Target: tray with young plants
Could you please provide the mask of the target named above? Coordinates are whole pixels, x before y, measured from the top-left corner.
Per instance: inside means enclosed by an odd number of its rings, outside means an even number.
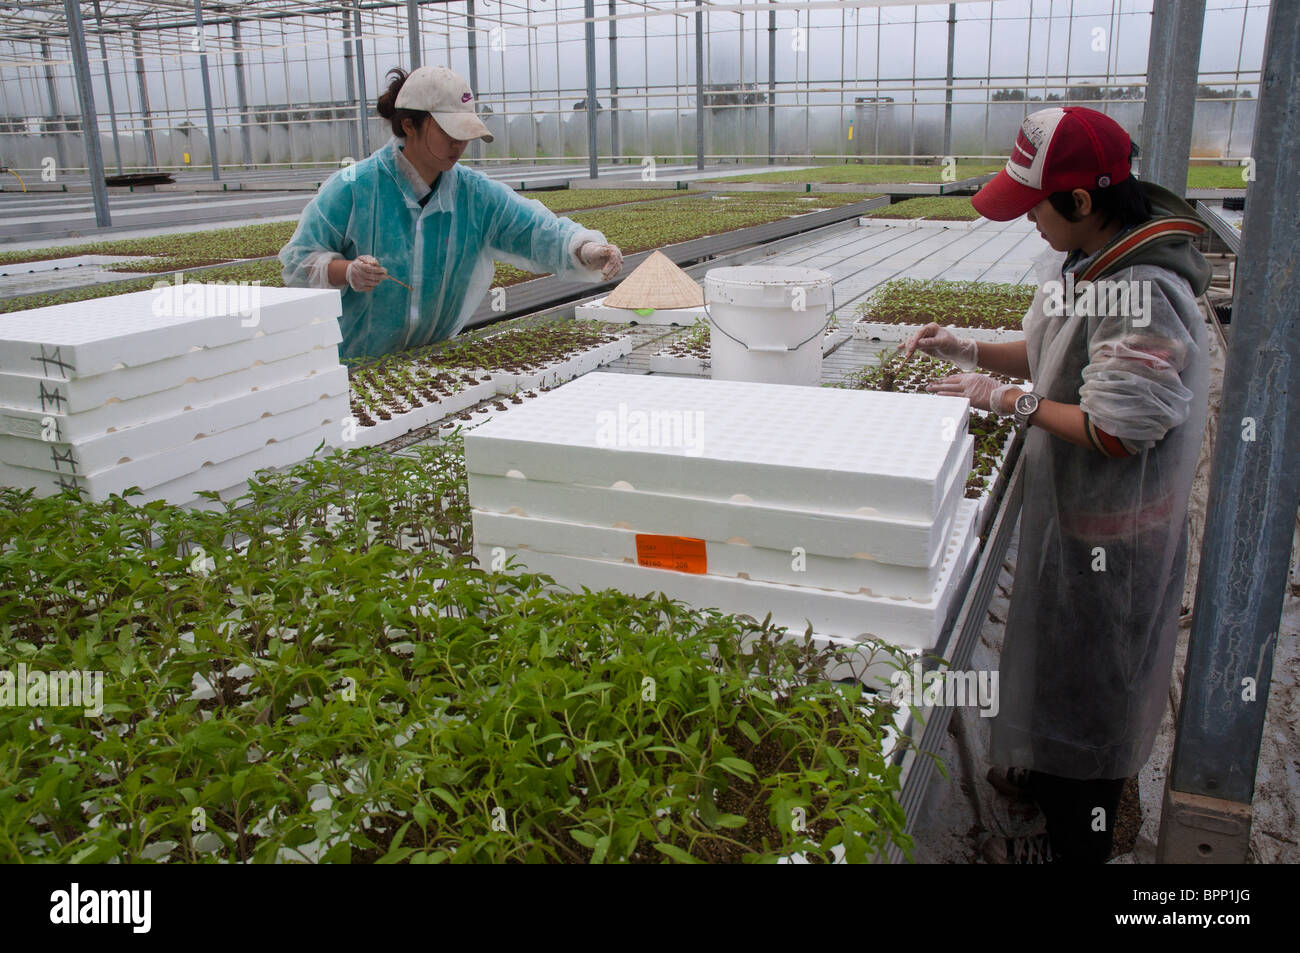
[[[966,498],[976,500],[980,506],[975,525],[982,526],[1000,479],[1005,479],[1003,468],[1011,451],[1016,435],[1014,418],[972,408],[969,413],[968,431],[974,438],[974,456],[971,471],[967,479],[964,494]],[[849,378],[843,386],[889,392],[926,394],[926,385],[950,374],[961,373],[955,365],[915,352],[910,359],[905,359],[901,349],[891,348],[879,352],[877,364],[865,367]],[[1031,389],[1030,383],[1003,375],[993,374],[996,379]]]
[[[423,426],[459,413],[497,393],[495,384],[488,374],[475,375],[462,368],[449,367],[436,361],[428,352],[402,354],[354,364],[350,367],[351,397],[351,414],[355,421],[356,445],[369,446],[380,444]]]
[[[670,373],[703,376],[709,375],[711,366],[710,327],[706,319],[699,319],[682,335],[650,356],[649,368],[652,373]],[[823,335],[822,344],[824,354],[843,337],[836,317],[832,316]]]
[[[887,282],[877,287],[857,309],[857,318],[852,327],[854,337],[874,341],[889,342],[905,340],[921,326],[934,321],[963,336],[979,341],[997,342],[1023,339],[1022,321],[1034,298],[1036,288],[1031,285],[1003,284],[983,282],[901,278]]]

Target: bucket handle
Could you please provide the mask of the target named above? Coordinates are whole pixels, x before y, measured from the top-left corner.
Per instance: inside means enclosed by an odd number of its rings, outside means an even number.
[[[817,331],[794,346],[777,345],[773,346],[752,346],[731,334],[716,321],[712,316],[706,300],[704,307],[706,315],[711,325],[717,327],[724,335],[743,347],[747,350],[757,352],[788,352],[797,350],[820,335],[824,335],[835,315],[835,301],[833,283],[831,287],[832,307],[828,313],[826,323]]]

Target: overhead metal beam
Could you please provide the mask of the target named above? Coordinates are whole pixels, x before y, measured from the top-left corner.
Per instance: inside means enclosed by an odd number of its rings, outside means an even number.
[[[245,168],[252,165],[250,133],[248,122],[248,106],[245,83],[240,19],[231,19],[233,51],[233,58],[237,104],[240,114],[240,129],[243,157]]]
[[[105,38],[102,29],[102,17],[100,0],[94,0],[93,4],[96,20],[98,40],[103,64],[104,77],[114,149],[117,174],[122,176],[123,172],[119,135],[116,118],[111,76],[109,70]]]
[[[1181,196],[1185,193],[1206,0],[1163,0],[1155,5],[1152,19],[1148,58],[1146,99],[1143,112],[1140,164],[1141,176]]]
[[[69,42],[75,81],[81,112],[81,121],[97,227],[109,227],[111,223],[104,169],[87,52],[79,0],[65,0],[65,8],[69,29]]]
[[[200,77],[203,92],[205,113],[210,156],[211,175],[214,181],[220,180],[220,174],[215,124],[212,102],[211,88],[206,49],[206,39],[201,0],[194,0],[196,36],[199,48]]]
[[[586,84],[587,90],[586,107],[588,134],[589,166],[589,178],[594,179],[598,178],[598,129],[597,125],[596,78],[595,25],[592,19],[595,15],[594,0],[584,0],[586,20],[584,25],[586,64]]]
[[[1300,310],[1300,273],[1294,264],[1300,241],[1300,210],[1295,183],[1300,179],[1300,102],[1295,93],[1300,80],[1300,3],[1271,3],[1253,143],[1255,178],[1247,193],[1218,432],[1214,449],[1201,558],[1172,763],[1161,821],[1158,862],[1243,863],[1248,855],[1252,799],[1289,565],[1300,485]]]

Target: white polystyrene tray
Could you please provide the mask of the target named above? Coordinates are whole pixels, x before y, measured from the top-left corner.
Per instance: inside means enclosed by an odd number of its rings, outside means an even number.
[[[950,534],[969,471],[974,439],[967,435],[962,452],[944,478],[945,502],[932,522],[898,520],[782,508],[691,497],[468,474],[469,498],[477,511],[567,523],[629,529],[640,533],[689,536],[718,542],[739,541],[758,549],[784,553],[787,565],[797,545],[810,555],[835,560],[869,561],[894,579],[907,579],[910,593],[926,593],[933,584],[941,552]]]
[[[659,309],[646,316],[641,316],[631,310],[606,307],[603,302],[607,299],[603,297],[575,307],[575,319],[596,320],[613,323],[660,325],[689,325],[706,318],[704,306],[693,308]]]
[[[46,441],[35,437],[0,435],[0,460],[15,466],[88,475],[116,466],[148,459],[157,454],[181,447],[196,453],[207,452],[204,441],[222,432],[331,398],[344,398],[344,408],[349,385],[346,369],[338,365],[331,370],[246,393],[237,397],[202,406],[139,426],[104,434],[84,442]],[[337,400],[326,405],[335,419],[339,417]]]
[[[960,582],[979,542],[973,526],[975,503],[963,500],[932,600],[924,605],[910,600],[852,594],[822,589],[649,568],[632,564],[499,547],[505,558],[515,557],[517,567],[552,576],[559,585],[578,591],[582,586],[595,591],[610,588],[638,596],[659,592],[697,608],[714,608],[730,614],[746,614],[760,620],[771,613],[773,624],[788,627],[791,635],[802,635],[810,624],[815,635],[858,640],[874,638],[909,649],[934,649]],[[475,546],[475,555],[482,565],[490,567],[494,552]]]
[[[211,379],[262,363],[274,362],[315,350],[335,349],[342,339],[337,320],[329,318],[279,333],[264,334],[231,344],[210,348],[195,348],[187,353],[150,364],[114,369],[102,374],[68,380],[0,373],[0,406],[37,411],[42,410],[42,393],[47,406],[60,406],[68,413],[78,413],[93,409],[111,401],[118,402],[184,385],[187,381]]]
[[[194,347],[218,347],[254,337],[258,332],[272,334],[317,321],[341,316],[341,295],[333,290],[257,286],[258,313],[251,318],[240,314],[239,292],[234,292],[234,306],[202,308],[210,313],[199,316],[155,314],[160,292],[149,290],[52,306],[8,314],[0,325],[0,371],[18,374],[40,374],[60,380],[105,373],[118,365],[137,366],[188,353]],[[186,284],[180,294],[182,307],[191,285]]]
[[[527,479],[598,486],[627,485],[636,490],[834,512],[933,521],[943,502],[942,476],[961,452],[966,432],[969,401],[958,398],[664,376],[592,373],[562,386],[466,435],[466,460],[469,473],[498,476],[519,472]],[[636,424],[638,419],[691,425],[653,439],[672,446],[632,445],[652,436]]]
[[[316,373],[324,373],[340,366],[336,348],[326,347],[282,360],[258,365],[210,379],[188,382],[181,386],[115,403],[109,403],[81,413],[61,412],[53,407],[44,412],[0,407],[0,433],[40,438],[46,427],[46,418],[50,418],[60,439],[70,443],[79,443],[110,432],[137,426],[205,405],[215,403]]]
[[[337,419],[321,423],[316,408],[308,407],[294,413],[293,422],[310,427],[269,443],[252,439],[240,441],[247,451],[237,456],[220,459],[218,454],[205,454],[203,459],[192,457],[193,465],[179,470],[171,465],[166,471],[171,478],[161,484],[144,477],[151,486],[143,487],[144,495],[131,498],[133,502],[142,503],[163,499],[173,503],[183,503],[194,499],[198,491],[226,489],[245,481],[258,469],[290,466],[305,459],[323,441],[326,448],[341,446],[340,427]],[[38,497],[53,495],[63,489],[80,489],[84,499],[102,501],[110,494],[139,484],[140,474],[134,480],[115,471],[138,470],[132,463],[88,478],[15,467],[0,462],[0,485],[34,488]],[[281,416],[278,429],[287,429],[286,420],[290,415]],[[260,432],[274,432],[278,427],[273,424]],[[234,447],[235,441],[226,441],[223,446]]]
[[[494,382],[478,382],[434,403],[426,403],[405,413],[392,415],[389,420],[376,419],[374,426],[358,426],[356,433],[356,446],[376,446],[451,415],[460,413],[470,407],[497,394]]]
[[[916,325],[857,321],[852,326],[852,334],[854,338],[885,343],[903,342],[909,339],[922,326]],[[950,327],[950,331],[959,337],[986,343],[998,343],[1024,340],[1024,331],[1016,329],[997,329]]]
[[[623,336],[533,371],[517,372],[498,370],[487,370],[493,381],[497,395],[510,395],[519,391],[545,387],[551,387],[587,373],[628,354],[635,346],[635,339],[629,336]]]
[[[94,499],[103,499],[134,485],[146,490],[178,480],[193,472],[253,453],[270,442],[289,439],[312,430],[336,440],[340,439],[342,418],[347,415],[347,400],[345,394],[336,394],[303,406],[222,431],[200,440],[91,473],[84,473],[66,466],[59,472],[15,466],[8,461],[0,465],[0,482],[12,486],[33,486],[44,480],[60,486],[72,478]]]

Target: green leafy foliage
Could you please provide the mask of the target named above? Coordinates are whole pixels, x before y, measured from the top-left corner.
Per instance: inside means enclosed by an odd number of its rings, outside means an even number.
[[[923,196],[904,200],[866,213],[864,217],[888,219],[908,219],[970,221],[980,217],[968,197]]]
[[[943,181],[944,165],[870,164],[847,163],[802,169],[783,170],[749,175],[721,177],[704,181],[727,183],[761,182],[839,184],[939,183]],[[955,175],[959,179],[995,172],[1002,168],[1003,164],[958,163]]]
[[[166,861],[580,862],[771,861],[795,851],[825,861],[838,846],[850,860],[873,859],[891,842],[911,851],[897,797],[900,776],[882,739],[894,713],[883,701],[824,679],[829,655],[756,620],[693,610],[663,597],[555,590],[536,573],[486,571],[474,562],[463,447],[456,436],[403,453],[341,452],[253,482],[245,499],[204,512],[114,498],[103,505],[0,489],[0,669],[101,671],[105,680],[102,716],[71,708],[0,706],[0,861]]]

